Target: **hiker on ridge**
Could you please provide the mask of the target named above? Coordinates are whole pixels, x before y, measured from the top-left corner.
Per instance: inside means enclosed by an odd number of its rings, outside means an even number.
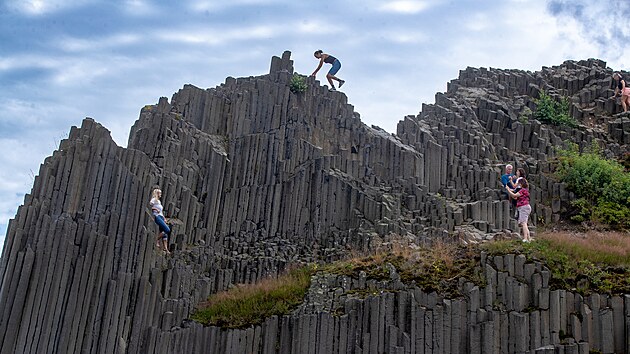
[[[624,112],[627,112],[630,105],[630,87],[628,87],[626,82],[618,71],[613,74],[613,78],[616,82],[615,93],[611,98],[615,98],[617,95],[621,94],[621,104],[623,108]]]
[[[159,228],[158,233],[156,239],[156,247],[163,249],[167,255],[171,254],[168,248],[168,238],[171,232],[170,228],[166,223],[165,218],[163,212],[163,207],[161,203],[160,199],[162,192],[159,188],[155,188],[152,193],[152,198],[150,204],[155,223],[157,224]]]
[[[346,82],[340,79],[335,76],[340,69],[341,68],[341,64],[339,60],[333,56],[325,53],[321,49],[314,52],[314,57],[320,60],[319,65],[311,75],[311,76],[315,77],[317,73],[323,65],[324,63],[331,64],[332,67],[327,74],[326,77],[328,81],[331,86],[331,91],[336,91],[333,80],[339,81],[339,89]]]

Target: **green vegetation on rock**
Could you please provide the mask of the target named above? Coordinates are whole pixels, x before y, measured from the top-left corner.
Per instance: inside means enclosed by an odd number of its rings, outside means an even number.
[[[559,233],[552,233],[531,243],[526,243],[512,240],[486,243],[481,247],[493,255],[501,255],[513,253],[525,255],[529,261],[538,260],[545,264],[552,273],[550,284],[553,288],[577,291],[582,294],[587,294],[592,292],[605,293],[630,293],[630,235],[620,233],[609,236],[594,233],[584,237]]]
[[[291,92],[296,93],[302,93],[306,91],[307,89],[306,77],[302,75],[296,74],[294,74],[290,82],[290,88]]]
[[[559,151],[558,164],[556,175],[559,180],[566,183],[569,190],[574,192],[578,198],[571,203],[574,208],[571,218],[575,222],[590,221],[609,225],[615,228],[622,228],[626,229],[630,227],[630,172],[625,171],[624,166],[613,160],[608,160],[599,155],[599,150],[596,145],[580,154],[576,144],[571,144],[568,149]]]
[[[578,123],[570,114],[570,102],[568,97],[564,97],[559,101],[557,101],[545,91],[541,89],[539,98],[535,100],[536,105],[536,109],[534,113],[534,117],[544,123],[559,126],[577,127]]]

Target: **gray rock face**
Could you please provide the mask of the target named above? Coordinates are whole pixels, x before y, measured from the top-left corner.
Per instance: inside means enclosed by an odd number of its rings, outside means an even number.
[[[628,344],[628,304],[615,301],[610,312],[604,305],[575,307],[573,313],[551,307],[567,299],[548,290],[548,275],[522,269],[522,260],[508,260],[495,278],[499,290],[474,290],[474,305],[456,300],[414,310],[405,319],[411,327],[397,325],[396,303],[409,309],[415,301],[405,293],[352,302],[346,315],[337,318],[323,310],[287,318],[271,318],[262,326],[237,332],[183,324],[199,301],[236,283],[248,283],[279,272],[289,263],[339,259],[351,249],[370,250],[396,233],[416,242],[435,237],[476,241],[517,231],[508,202],[499,200],[500,163],[509,162],[528,167],[532,189],[532,223],[555,221],[571,194],[561,185],[545,177],[555,146],[570,139],[584,146],[594,141],[605,144],[608,155],[627,153],[628,125],[624,116],[609,121],[607,130],[554,128],[519,117],[541,89],[572,97],[572,115],[583,120],[614,114],[620,110],[609,97],[612,93],[611,71],[600,60],[569,62],[534,73],[512,70],[468,68],[416,116],[408,116],[399,123],[396,136],[363,124],[343,93],[331,92],[309,77],[307,91],[297,95],[288,88],[294,70],[288,51],[281,57],[273,57],[269,74],[257,77],[227,78],[225,84],[206,90],[187,85],[170,98],[143,108],[131,131],[127,149],[116,146],[105,128],[88,117],[41,166],[31,191],[9,226],[0,264],[0,353],[79,352],[171,353],[178,352],[298,352],[302,349],[343,352],[364,351],[393,352],[461,352],[465,348],[529,348],[526,340],[549,344],[557,325],[556,314],[573,323],[596,349],[608,329],[626,335],[609,346]],[[172,233],[173,257],[166,258],[154,247],[155,225],[147,212],[151,189],[160,186],[166,213],[183,221]],[[539,315],[476,313],[477,305],[501,293],[514,311],[521,311],[531,302],[547,306]],[[514,279],[515,273],[537,277],[531,286],[541,291],[533,294]],[[508,341],[504,329],[509,324],[530,325],[530,330],[518,329],[519,340]],[[340,341],[326,341],[331,335]]]
[[[548,353],[568,352],[587,354],[591,349],[604,353],[627,353],[627,319],[630,296],[623,297],[593,294],[587,300],[576,294],[562,290],[551,290],[546,283],[544,293],[533,285],[546,267],[539,263],[532,263],[533,271],[528,273],[525,264],[517,263],[513,271],[524,275],[515,280],[506,269],[501,269],[497,261],[509,263],[513,254],[480,261],[480,267],[495,272],[502,283],[490,282],[481,288],[460,278],[459,292],[466,296],[455,299],[447,299],[433,292],[427,293],[415,286],[401,288],[392,280],[371,283],[369,294],[364,297],[334,291],[343,287],[347,290],[367,290],[368,286],[353,279],[338,275],[315,275],[307,296],[307,301],[291,315],[270,318],[261,325],[244,330],[221,330],[216,327],[206,327],[196,324],[188,328],[179,327],[166,331],[155,329],[156,347],[169,348],[173,346],[175,334],[183,338],[184,343],[193,343],[199,332],[219,334],[209,343],[189,347],[191,352],[249,353],[254,352],[294,353]],[[229,339],[237,335],[246,337],[238,340],[251,346],[235,350]],[[267,336],[256,336],[256,330],[262,330]],[[549,303],[550,307],[537,306],[536,303]],[[534,294],[547,299],[536,301]],[[483,298],[478,297],[479,293],[491,294]],[[282,338],[295,338],[291,342]]]

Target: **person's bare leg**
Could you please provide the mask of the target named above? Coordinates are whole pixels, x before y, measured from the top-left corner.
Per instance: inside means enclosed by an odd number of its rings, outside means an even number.
[[[335,87],[332,80],[335,77],[331,75],[328,75],[326,76],[328,81],[332,88],[334,88]]]
[[[624,112],[627,112],[628,110],[628,106],[630,106],[630,96],[622,96],[622,101],[621,99],[623,110],[624,108]]]
[[[169,249],[168,248],[168,240],[167,238],[163,238],[162,240],[163,244],[163,248],[166,254],[169,255],[170,253]]]
[[[527,242],[531,241],[530,234],[528,227],[527,222],[521,224],[523,233],[523,237]]]
[[[328,73],[327,78],[330,80],[328,81],[332,80],[330,79],[338,81],[339,82],[344,81],[340,79],[333,75],[329,75]]]
[[[161,247],[161,243],[160,241],[162,238],[162,232],[160,231],[158,231],[156,239],[156,247],[160,248]]]

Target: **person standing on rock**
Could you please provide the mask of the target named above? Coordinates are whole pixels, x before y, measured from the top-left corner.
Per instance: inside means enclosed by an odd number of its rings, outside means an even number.
[[[616,82],[615,93],[611,98],[615,98],[619,93],[621,96],[621,104],[623,108],[624,112],[627,112],[630,105],[630,88],[622,77],[620,73],[616,72],[613,74],[613,78]]]
[[[518,223],[521,227],[523,236],[523,242],[530,242],[532,241],[528,227],[527,223],[531,211],[529,190],[528,188],[529,186],[527,181],[525,178],[521,178],[518,182],[519,191],[515,193],[507,186],[505,188],[507,192],[512,198],[516,198],[517,202],[518,218]]]
[[[514,187],[515,188],[510,188],[513,193],[515,193],[519,192],[520,188],[519,181],[524,178],[526,178],[526,173],[524,169],[522,168],[518,168],[515,175],[511,176],[511,183]],[[517,200],[513,198],[512,199],[512,205],[515,209],[515,219],[518,215],[518,210],[516,206],[517,202]]]
[[[333,81],[334,80],[339,82],[339,89],[346,82],[340,79],[335,76],[340,69],[341,68],[341,64],[339,60],[333,56],[325,53],[321,49],[314,52],[314,57],[320,60],[319,65],[311,75],[311,76],[315,77],[318,71],[320,70],[324,63],[331,64],[332,67],[327,74],[326,77],[328,81],[331,86],[331,91],[336,91]]]
[[[163,212],[163,207],[160,200],[162,192],[159,188],[155,188],[152,193],[152,198],[150,204],[155,223],[157,224],[159,228],[158,233],[156,239],[156,246],[163,249],[167,255],[171,253],[168,248],[168,238],[171,232],[171,231],[165,220]]]
[[[505,166],[505,172],[506,173],[501,176],[501,182],[503,186],[504,190],[507,185],[510,189],[513,189],[512,178],[514,176],[512,172],[513,171],[513,167],[510,163]],[[502,193],[505,197],[507,199],[509,199],[508,193],[503,190]]]

